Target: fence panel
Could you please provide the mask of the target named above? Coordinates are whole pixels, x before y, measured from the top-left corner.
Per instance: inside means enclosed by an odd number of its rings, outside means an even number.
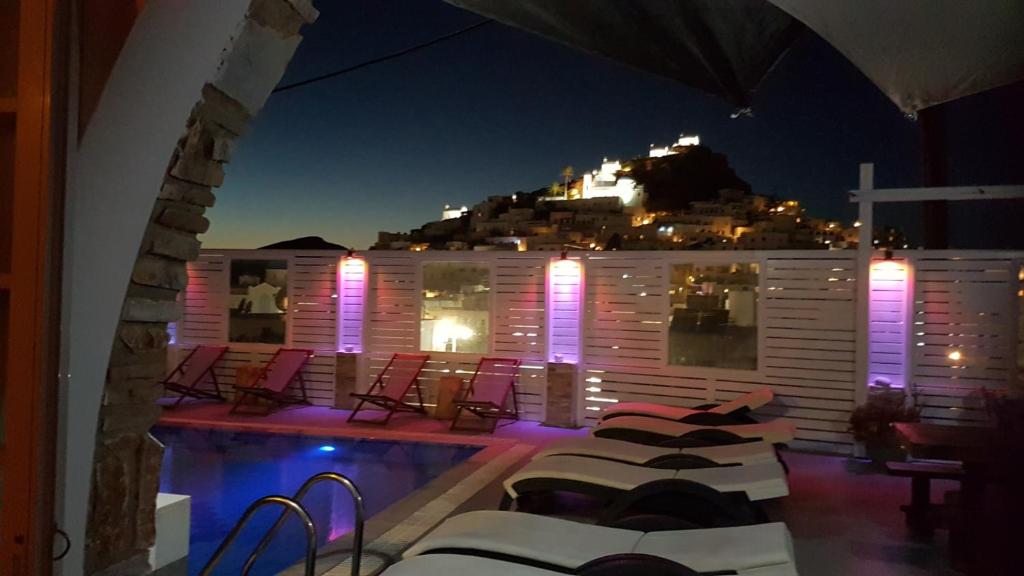
[[[586,259],[587,293],[584,381],[584,406],[587,422],[593,422],[605,406],[618,401],[646,401],[686,406],[712,401],[723,402],[763,386],[772,386],[777,397],[762,413],[791,418],[797,423],[799,446],[832,451],[848,451],[852,440],[846,430],[849,412],[853,407],[855,327],[856,269],[854,254],[822,252],[780,256],[735,252],[695,255],[675,252],[605,255]],[[675,264],[750,262],[759,263],[758,370],[710,369],[667,365],[668,322],[671,313],[668,296],[670,267]]]
[[[919,255],[914,259],[915,281],[912,370],[912,382],[924,419],[947,424],[968,424],[987,420],[981,390],[1001,391],[1018,382],[1018,358],[1020,331],[1019,267],[1010,255],[1002,257],[947,253],[940,255]]]

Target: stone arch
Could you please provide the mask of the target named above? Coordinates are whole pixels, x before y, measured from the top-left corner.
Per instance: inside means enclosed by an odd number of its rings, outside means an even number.
[[[89,574],[142,574],[148,572],[148,550],[155,540],[154,516],[163,448],[147,433],[161,415],[157,401],[163,391],[158,382],[165,372],[168,323],[178,319],[177,297],[187,284],[186,263],[199,257],[199,235],[210,226],[203,212],[215,203],[214,189],[221,185],[233,145],[265,103],[301,41],[300,28],[316,20],[318,13],[310,0],[250,0],[245,15],[222,54],[216,73],[204,86],[185,123],[157,193],[130,276],[107,366],[96,430],[84,547],[84,573]]]

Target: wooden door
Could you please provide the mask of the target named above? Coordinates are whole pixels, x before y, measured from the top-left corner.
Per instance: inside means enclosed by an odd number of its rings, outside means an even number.
[[[67,101],[57,96],[54,80],[57,33],[56,0],[0,0],[0,402],[0,478],[0,574],[15,576],[51,574],[52,560],[56,403],[57,384],[54,340],[59,324],[58,269],[60,246],[60,219],[54,215],[60,200],[62,150],[53,146],[64,138],[53,134],[53,104]]]

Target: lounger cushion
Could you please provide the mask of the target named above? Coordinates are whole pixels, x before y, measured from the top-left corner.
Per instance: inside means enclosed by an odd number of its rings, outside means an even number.
[[[578,481],[627,491],[647,483],[667,479],[683,479],[703,484],[721,492],[745,492],[750,499],[755,501],[786,496],[789,492],[784,470],[779,462],[764,462],[743,466],[672,470],[649,468],[621,462],[575,456],[553,456],[532,461],[505,480],[504,486],[508,494],[514,498],[519,496],[515,489],[515,484],[523,480],[545,478]]]
[[[643,535],[633,552],[664,557],[686,565],[697,571],[706,572],[722,570],[740,570],[795,563],[789,531],[783,522],[736,527],[678,531],[652,532]]]
[[[772,401],[774,395],[771,389],[766,387],[739,396],[732,400],[706,410],[697,409],[646,402],[626,402],[614,404],[606,409],[602,417],[620,413],[651,416],[671,420],[678,420],[692,414],[706,411],[725,415],[741,409],[753,410],[762,407]]]
[[[640,553],[658,556],[686,565],[698,571],[742,570],[766,566],[794,564],[789,532],[782,522],[739,527],[647,533],[586,524],[555,518],[515,512],[475,511],[455,516],[447,520],[405,552],[406,558],[441,549],[459,548],[493,552],[542,562],[571,569],[603,556],[625,553]]]
[[[574,455],[608,459],[642,465],[657,457],[678,454],[688,454],[705,458],[722,465],[737,464],[750,464],[759,462],[774,461],[778,459],[773,445],[766,442],[754,442],[742,444],[681,449],[641,445],[618,440],[594,437],[563,438],[547,445],[537,453],[534,459],[556,455]]]
[[[603,527],[532,514],[502,511],[473,511],[449,518],[419,541],[414,544],[402,555],[407,558],[442,548],[468,548],[524,557],[550,564],[573,568],[599,557],[632,552],[644,533],[631,530]]]
[[[702,411],[700,410],[654,403],[628,402],[614,404],[602,413],[602,418],[607,418],[608,416],[621,413],[635,415],[647,415],[664,419],[673,420],[677,420]]]
[[[451,554],[430,554],[410,558],[394,564],[383,572],[381,576],[449,576],[453,575],[478,576],[564,576],[564,572],[556,572],[514,563],[484,558]],[[798,576],[794,565],[787,564],[735,571],[738,576]]]
[[[774,399],[774,394],[771,388],[765,387],[742,395],[730,401],[722,403],[718,406],[707,410],[710,412],[726,414],[745,408],[749,410],[755,410],[768,404]]]
[[[382,573],[383,576],[450,576],[454,575],[475,576],[558,576],[560,573],[519,564],[484,558],[451,554],[432,554],[406,559],[391,566]]]
[[[792,441],[795,435],[795,427],[791,421],[782,418],[760,423],[709,427],[677,422],[665,419],[640,416],[622,416],[601,422],[594,430],[617,428],[646,431],[664,435],[670,437],[679,437],[690,432],[705,429],[712,429],[728,432],[744,438],[756,438],[771,443],[786,443]]]

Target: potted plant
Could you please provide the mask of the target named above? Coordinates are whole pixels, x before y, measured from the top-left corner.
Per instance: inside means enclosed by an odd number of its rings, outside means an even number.
[[[865,404],[856,407],[850,415],[848,432],[852,433],[855,440],[864,444],[868,457],[877,462],[905,459],[905,453],[900,446],[892,424],[896,422],[916,422],[920,420],[920,410],[916,404],[916,395],[910,403],[910,398],[902,389],[875,385],[872,389]]]

